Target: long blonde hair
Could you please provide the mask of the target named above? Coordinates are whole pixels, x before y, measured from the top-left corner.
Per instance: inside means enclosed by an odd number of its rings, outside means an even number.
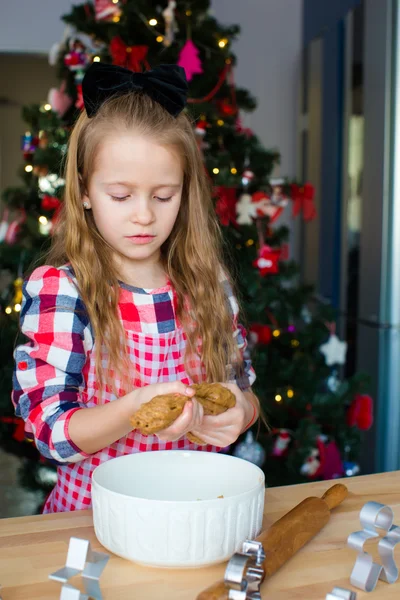
[[[132,93],[107,100],[90,120],[85,111],[81,113],[70,136],[65,169],[66,186],[63,207],[47,260],[54,266],[71,263],[91,324],[96,342],[96,369],[99,388],[105,383],[115,389],[101,363],[101,348],[105,347],[108,352],[109,362],[108,373],[118,373],[127,394],[128,380],[132,386],[125,334],[118,315],[119,277],[112,249],[97,230],[91,211],[83,210],[82,198],[89,185],[89,180],[94,168],[98,148],[105,135],[127,130],[156,139],[157,143],[177,149],[183,161],[184,179],[181,206],[171,234],[160,250],[164,268],[177,296],[177,317],[187,336],[186,364],[190,375],[188,356],[197,349],[201,339],[200,355],[209,382],[229,380],[228,363],[240,371],[242,362],[233,334],[232,317],[227,298],[220,280],[222,271],[226,274],[222,256],[222,237],[213,206],[210,187],[189,118],[183,113],[175,119],[163,108],[144,94]]]

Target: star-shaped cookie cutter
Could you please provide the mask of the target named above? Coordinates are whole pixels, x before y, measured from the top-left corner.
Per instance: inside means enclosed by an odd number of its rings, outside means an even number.
[[[399,571],[394,558],[394,549],[400,541],[400,527],[393,525],[394,516],[391,507],[375,502],[367,502],[360,512],[360,520],[363,530],[351,534],[348,538],[348,546],[359,552],[350,579],[352,585],[368,592],[373,591],[379,579],[391,583],[396,582],[399,576]],[[373,557],[364,550],[364,545],[367,540],[380,537],[377,528],[385,531],[386,535],[379,540],[378,550],[382,565],[373,561]]]
[[[59,600],[87,600],[92,597],[95,600],[103,600],[99,582],[100,577],[109,559],[109,555],[105,553],[92,551],[89,540],[71,537],[68,549],[66,563],[64,567],[49,575],[49,579],[63,583]],[[80,574],[84,583],[86,594],[82,594],[78,589],[68,584],[69,579]]]
[[[229,588],[229,600],[261,600],[260,586],[264,578],[264,572],[263,563],[265,559],[264,549],[261,543],[253,540],[246,540],[243,544],[241,553],[234,554],[227,566],[225,573],[225,582]]]

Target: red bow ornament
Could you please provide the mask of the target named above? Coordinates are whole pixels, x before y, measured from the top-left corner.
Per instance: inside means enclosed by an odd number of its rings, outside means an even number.
[[[120,36],[116,36],[111,40],[110,47],[110,51],[112,58],[113,64],[129,69],[135,72],[141,72],[146,69],[150,69],[150,66],[147,60],[147,56],[149,47],[144,45],[129,46],[124,42]]]
[[[293,203],[293,217],[296,217],[303,210],[303,217],[305,221],[310,221],[314,219],[317,214],[314,203],[315,189],[311,184],[307,183],[304,186],[300,187],[295,184],[291,185],[291,191]]]

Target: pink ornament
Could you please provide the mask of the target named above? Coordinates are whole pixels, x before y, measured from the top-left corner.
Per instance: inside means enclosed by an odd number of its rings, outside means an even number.
[[[178,62],[177,64],[185,69],[187,80],[190,82],[194,75],[203,73],[201,61],[198,56],[199,55],[199,51],[192,41],[188,39],[185,44],[181,51]]]
[[[48,96],[48,103],[52,106],[52,110],[58,114],[62,118],[67,111],[70,107],[72,103],[72,99],[69,95],[65,93],[66,85],[65,80],[61,85],[59,89],[55,88],[50,88]]]

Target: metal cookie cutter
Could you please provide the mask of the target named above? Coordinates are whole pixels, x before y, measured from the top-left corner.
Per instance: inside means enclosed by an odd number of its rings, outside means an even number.
[[[264,578],[264,574],[263,563],[265,559],[265,553],[262,543],[250,540],[246,540],[243,544],[241,553],[234,554],[227,566],[225,574],[225,582],[229,587],[229,600],[261,600],[260,586]]]
[[[92,597],[95,600],[103,600],[99,582],[100,577],[109,559],[109,554],[98,552],[94,552],[91,548],[90,541],[71,536],[69,545],[65,567],[64,567],[49,575],[49,579],[57,581],[63,584],[61,591],[60,600],[87,600]],[[84,583],[86,594],[82,594],[78,589],[68,584],[68,580],[79,574],[81,575]]]
[[[359,552],[350,579],[351,583],[356,587],[368,592],[374,590],[379,579],[391,583],[397,582],[399,572],[394,557],[394,549],[400,541],[400,527],[393,525],[394,514],[391,508],[376,502],[367,502],[360,512],[360,520],[363,530],[351,534],[348,538],[348,545]],[[380,537],[377,528],[385,531],[386,535],[379,540],[378,549],[381,564],[373,562],[372,556],[364,551],[364,545],[367,540]]]
[[[356,600],[358,595],[354,592],[347,589],[336,587],[335,587],[331,593],[330,593],[326,596],[326,600]]]

